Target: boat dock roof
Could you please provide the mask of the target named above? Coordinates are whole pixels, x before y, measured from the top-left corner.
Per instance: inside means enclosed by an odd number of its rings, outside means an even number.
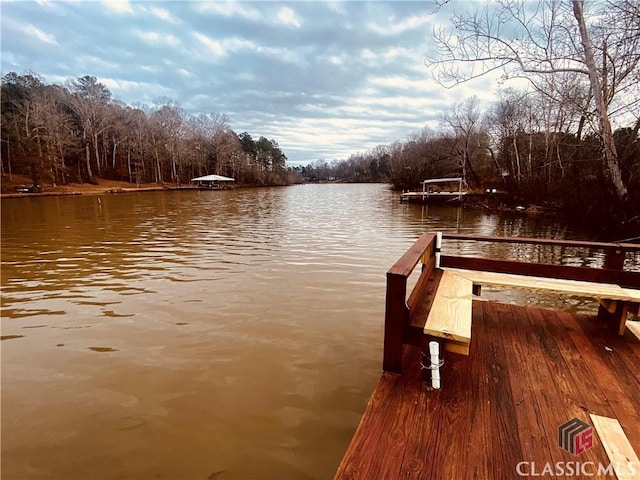
[[[558,428],[575,417],[590,425],[590,414],[617,419],[634,451],[640,453],[640,342],[629,330],[622,336],[597,317],[473,299],[471,355],[467,356],[450,354],[441,368],[443,387],[437,391],[421,380],[419,347],[404,345],[403,375],[383,373],[336,474],[335,479],[511,479],[520,476],[551,476],[549,469],[557,476],[559,468],[577,468],[577,477],[616,478],[612,473],[596,474],[599,463],[605,469],[611,463],[599,436],[593,431],[593,446],[579,455],[573,455],[559,447]],[[618,478],[639,478],[640,469],[634,474]]]
[[[420,182],[422,184],[430,184],[459,182],[463,182],[463,178],[461,177],[450,177],[446,178],[439,178],[427,179]]]

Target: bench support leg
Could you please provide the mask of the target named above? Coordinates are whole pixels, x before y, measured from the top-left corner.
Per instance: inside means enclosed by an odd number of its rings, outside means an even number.
[[[631,302],[606,300],[601,302],[598,313],[598,318],[609,323],[613,324],[618,335],[623,336],[626,329],[626,325],[627,317],[629,313],[637,315],[639,304]]]
[[[616,326],[618,335],[623,336],[626,328],[626,322],[630,306],[628,302],[619,302],[614,315],[614,325]]]

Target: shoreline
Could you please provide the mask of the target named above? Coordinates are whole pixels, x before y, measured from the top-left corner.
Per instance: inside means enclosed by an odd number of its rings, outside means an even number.
[[[188,183],[180,185],[172,182],[165,182],[161,184],[149,183],[136,184],[125,181],[109,180],[96,177],[94,183],[71,183],[62,185],[42,183],[42,192],[16,192],[17,187],[34,184],[31,178],[22,174],[14,174],[10,179],[6,174],[1,177],[0,199],[9,198],[47,197],[64,196],[92,195],[115,194],[154,191],[185,190],[198,190],[197,186]]]
[[[161,191],[192,190],[199,190],[199,187],[191,186],[147,186],[143,187],[111,187],[103,189],[78,189],[66,191],[49,191],[29,193],[14,192],[8,193],[0,193],[0,199],[9,198],[21,198],[44,197],[73,196],[87,196],[109,194],[118,194],[142,192]]]

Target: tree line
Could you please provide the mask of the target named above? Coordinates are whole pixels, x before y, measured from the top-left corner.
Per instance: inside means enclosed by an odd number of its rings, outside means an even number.
[[[496,188],[509,193],[516,199],[540,204],[561,202],[570,205],[589,205],[608,196],[618,205],[602,159],[602,143],[598,134],[592,130],[577,132],[582,117],[556,104],[540,93],[508,89],[500,92],[500,98],[482,111],[476,95],[454,104],[447,110],[438,114],[440,126],[438,130],[427,129],[410,134],[407,140],[379,146],[369,151],[352,155],[348,159],[329,162],[321,159],[297,169],[308,181],[325,181],[329,180],[389,182],[398,190],[419,189],[422,179],[461,176],[470,187],[475,189]],[[640,204],[640,153],[639,122],[617,129],[613,135],[619,158],[623,181],[629,190],[629,202]]]
[[[239,184],[260,185],[289,184],[291,173],[286,166],[287,158],[275,140],[260,137],[255,141],[247,131],[237,135],[230,127],[227,115],[215,112],[192,115],[185,112],[176,101],[162,97],[150,105],[129,106],[113,98],[108,88],[92,76],[84,76],[60,85],[48,84],[36,74],[11,72],[2,77],[0,94],[2,114],[1,136],[2,174],[21,173],[30,175],[34,183],[94,182],[96,177],[140,183],[188,183],[191,178],[213,173],[235,178]]]

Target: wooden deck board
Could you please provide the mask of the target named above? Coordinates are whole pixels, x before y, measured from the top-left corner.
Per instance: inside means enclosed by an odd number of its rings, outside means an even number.
[[[523,328],[500,328],[500,335],[497,340],[506,345],[511,345],[510,353],[507,357],[507,367],[511,376],[515,381],[510,382],[511,392],[511,398],[515,406],[519,440],[521,450],[527,452],[528,459],[541,465],[552,458],[549,442],[549,434],[545,430],[541,420],[542,412],[536,391],[537,377],[529,366],[531,359],[527,352],[534,344],[533,336],[534,332],[524,325]],[[491,302],[481,304],[487,311],[486,316],[495,315],[504,323],[508,325],[514,325],[516,321],[512,311],[508,306]],[[523,428],[526,424],[527,428]]]
[[[458,441],[467,436],[471,430],[472,416],[472,408],[474,402],[469,375],[447,375],[450,385],[444,386],[439,393],[439,402],[429,423],[430,428],[426,431],[425,442],[423,449],[427,465],[425,478],[461,478],[466,467],[465,463],[442,460],[458,458],[467,454],[468,450],[468,445],[466,441]],[[440,371],[444,372],[455,372],[462,371],[465,367],[460,360],[452,355],[449,364],[444,366]]]
[[[565,315],[573,328],[580,328],[570,314],[555,312],[549,312],[545,316],[548,328],[556,340],[562,362],[561,367],[567,376],[567,382],[571,386],[572,394],[571,398],[572,402],[569,406],[577,417],[580,412],[584,411],[585,404],[589,404],[593,411],[599,411],[603,415],[612,415],[613,411],[607,401],[600,379],[593,375],[585,374],[583,370],[585,363],[584,355],[568,334],[567,327],[560,319],[560,315]]]
[[[515,404],[510,395],[512,382],[519,379],[510,377],[507,360],[510,350],[509,345],[495,340],[500,337],[500,331],[504,329],[504,321],[500,316],[491,314],[491,303],[484,302],[482,309],[484,313],[483,318],[484,322],[478,324],[486,329],[476,347],[476,351],[485,350],[485,356],[480,363],[488,367],[488,413],[489,427],[487,431],[487,441],[489,468],[489,472],[477,478],[508,478],[513,476],[513,469],[511,465],[517,464],[523,457],[522,447],[519,442],[518,428],[513,428],[518,424]],[[512,448],[503,448],[502,445],[510,445]]]
[[[386,425],[385,432],[379,438],[379,448],[386,454],[375,457],[367,474],[367,478],[397,478],[405,452],[406,443],[411,441],[411,436],[414,432],[412,428],[414,423],[420,418],[420,405],[418,401],[421,391],[418,369],[409,371],[399,384],[400,396],[404,400]],[[420,362],[415,348],[406,355],[415,362]]]
[[[520,462],[536,462],[537,466],[549,462],[590,461],[608,464],[609,460],[601,443],[597,438],[593,448],[576,457],[557,446],[557,427],[575,416],[590,424],[589,413],[610,417],[619,420],[634,450],[640,453],[640,383],[637,366],[640,362],[640,343],[630,332],[621,338],[594,317],[474,300],[471,357],[445,353],[442,390],[432,390],[419,380],[419,348],[407,346],[403,377],[384,374],[368,406],[335,478],[461,478],[516,478],[516,465]]]
[[[570,364],[562,353],[561,345],[566,341],[569,345],[569,349],[574,348],[565,337],[557,316],[557,312],[538,309],[528,309],[527,314],[540,341],[541,356],[537,360],[546,363],[548,378],[545,382],[547,389],[550,385],[556,395],[548,395],[550,408],[544,414],[543,418],[547,419],[547,431],[557,432],[557,427],[571,418],[578,418],[584,422],[589,423],[589,413],[597,410],[600,400],[592,396],[592,391],[583,389],[576,377],[585,376],[583,369],[571,370]],[[604,458],[605,452],[601,445],[597,444],[593,448],[579,455],[581,461],[596,463]],[[574,456],[558,448],[557,453],[552,451],[552,455],[559,461],[569,462],[577,460]],[[540,394],[548,393],[541,390]]]
[[[337,478],[352,479],[358,479],[367,478],[368,471],[374,459],[370,452],[379,450],[379,433],[387,430],[385,425],[388,419],[394,415],[396,410],[404,400],[400,397],[400,384],[403,378],[384,372],[370,399],[365,412],[336,475]],[[359,458],[359,462],[344,462],[349,458]]]
[[[557,462],[569,460],[564,451],[554,445],[557,435],[557,427],[573,417],[572,416],[564,401],[565,394],[559,389],[554,376],[554,370],[547,361],[547,357],[551,355],[550,362],[557,361],[557,356],[549,342],[549,334],[544,330],[543,317],[537,314],[539,310],[531,309],[520,311],[511,309],[514,315],[514,329],[528,330],[527,343],[523,345],[524,349],[522,357],[526,368],[532,371],[533,391],[538,407],[538,421],[542,427],[542,435],[541,442],[547,442],[549,446],[549,456],[545,462]],[[515,330],[513,340],[515,345],[520,344],[520,335]]]

